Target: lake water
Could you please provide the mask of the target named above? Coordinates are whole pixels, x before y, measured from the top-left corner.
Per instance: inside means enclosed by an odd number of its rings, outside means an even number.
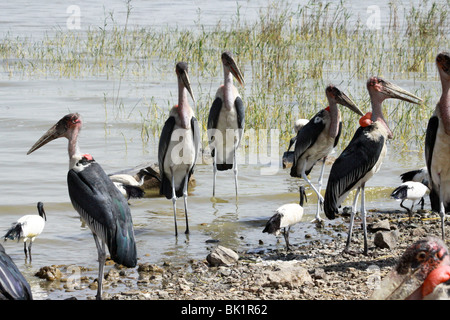
[[[41,266],[71,264],[93,268],[92,275],[97,275],[97,253],[91,232],[83,226],[69,199],[66,182],[68,163],[66,139],[55,140],[27,157],[26,152],[43,133],[66,113],[78,112],[83,116],[84,126],[79,140],[82,152],[91,153],[109,174],[145,163],[157,163],[157,138],[143,144],[140,130],[141,120],[138,116],[117,120],[110,114],[106,117],[103,105],[104,92],[111,93],[116,89],[117,81],[101,78],[66,79],[62,78],[13,78],[2,72],[0,76],[0,144],[2,152],[0,182],[0,230],[6,231],[10,224],[25,214],[37,214],[36,202],[43,201],[48,218],[45,230],[33,244],[33,263],[25,262],[22,243],[7,241],[4,246],[31,284],[36,299],[62,299],[75,295],[80,299],[95,295],[95,291],[88,289],[70,293],[49,290],[33,275]],[[183,264],[191,259],[204,259],[214,245],[206,240],[218,240],[220,244],[238,251],[266,247],[275,248],[276,238],[262,233],[263,226],[276,208],[285,203],[298,201],[298,187],[302,180],[290,178],[288,171],[278,167],[274,174],[262,174],[266,168],[262,163],[240,165],[239,170],[240,197],[236,202],[232,172],[218,173],[217,201],[212,201],[212,166],[205,164],[198,164],[195,175],[198,184],[191,191],[188,199],[191,235],[184,235],[184,218],[181,209],[178,219],[179,237],[175,239],[171,200],[159,197],[149,197],[130,201],[140,262]],[[238,6],[241,18],[250,21],[257,19],[259,10],[268,5],[267,1],[209,1],[179,1],[168,4],[164,1],[133,1],[130,25],[161,27],[168,25],[190,28],[198,22],[207,26],[214,26],[220,18],[226,23],[226,16],[236,14]],[[2,4],[0,14],[0,35],[42,37],[45,33],[67,28],[69,3],[59,0],[50,2],[22,0]],[[389,199],[390,191],[400,183],[399,173],[423,166],[423,154],[414,152],[403,154],[389,152],[381,170],[367,185],[367,209],[399,209],[398,202]],[[176,97],[175,75],[172,82],[155,83],[153,78],[139,83],[123,81],[121,91],[126,105],[135,105],[143,96],[152,97],[163,106],[167,104],[167,97]],[[105,14],[112,11],[120,24],[125,22],[126,5],[121,1],[85,1],[76,1],[80,12],[80,28],[102,26]],[[304,222],[295,226],[291,239],[292,244],[327,237],[310,222],[314,218],[316,198],[309,189]],[[367,16],[367,6],[352,0],[349,4],[354,15],[364,20]],[[312,181],[317,182],[319,170],[318,166],[311,174]],[[381,12],[386,12],[388,1],[382,1],[379,5]],[[381,16],[381,27],[388,23],[386,14]],[[326,166],[324,180],[325,185],[330,166]],[[283,145],[277,152],[280,160],[283,150]],[[312,235],[312,239],[305,239],[305,233]],[[439,83],[433,81],[432,85],[439,89]],[[177,207],[184,208],[181,198]],[[412,92],[414,87],[404,87]],[[284,246],[283,239],[278,246]]]

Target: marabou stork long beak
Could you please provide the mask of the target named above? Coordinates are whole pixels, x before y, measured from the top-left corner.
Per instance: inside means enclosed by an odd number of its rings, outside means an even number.
[[[241,85],[245,84],[243,76],[232,55],[230,51],[226,51],[222,53],[222,61],[224,65],[228,67],[233,75]]]
[[[51,141],[61,137],[65,137],[69,138],[68,136],[69,132],[72,127],[81,123],[81,116],[77,113],[73,113],[65,116],[61,119],[46,132],[30,149],[27,153],[28,155]]]
[[[348,108],[354,112],[362,116],[365,115],[348,96],[343,92],[333,85],[329,85],[326,90],[327,90],[327,94],[332,94],[336,102],[337,103],[342,105]]]
[[[383,280],[378,288],[374,292],[371,299],[376,300],[420,300],[431,294],[436,287],[450,278],[450,267],[449,263],[450,259],[446,245],[439,239],[430,237],[418,241],[409,247],[400,258],[396,267]]]
[[[380,89],[379,91],[384,94],[389,98],[392,98],[397,99],[416,104],[420,104],[423,100],[415,95],[390,82],[378,77],[379,83],[381,84]],[[413,100],[407,97],[410,97],[414,99],[416,99],[414,100]],[[414,101],[416,100],[420,102]]]
[[[187,72],[188,70],[187,64],[183,62],[181,62],[176,65],[176,73],[179,78],[180,78],[183,85],[187,90],[191,96],[194,102],[195,102],[195,98],[193,92],[191,88],[189,77]]]

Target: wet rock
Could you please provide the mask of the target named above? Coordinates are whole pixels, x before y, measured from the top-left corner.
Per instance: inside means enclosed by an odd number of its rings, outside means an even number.
[[[164,273],[164,269],[163,269],[156,265],[147,263],[142,263],[138,265],[138,272],[153,273]]]
[[[375,246],[379,247],[380,248],[384,248],[392,250],[393,249],[397,246],[398,235],[398,231],[396,230],[392,230],[394,231],[379,231],[375,234],[374,241]]]
[[[215,266],[219,266],[223,265],[228,266],[233,264],[237,262],[239,258],[239,255],[231,249],[219,245],[207,256],[207,260],[210,265]]]
[[[312,282],[312,278],[308,272],[301,264],[296,261],[277,261],[276,265],[273,265],[272,269],[262,271],[262,277],[263,281],[260,286],[267,287],[274,287],[272,288],[286,287],[290,289],[297,288],[301,286],[306,282]]]
[[[47,279],[45,280],[52,281],[59,280],[62,278],[62,274],[60,270],[57,267],[53,266],[45,266],[41,268],[40,268],[38,272],[34,275],[42,279]]]
[[[388,219],[385,219],[374,223],[369,226],[370,231],[372,232],[383,231],[390,231],[391,229],[391,227]]]

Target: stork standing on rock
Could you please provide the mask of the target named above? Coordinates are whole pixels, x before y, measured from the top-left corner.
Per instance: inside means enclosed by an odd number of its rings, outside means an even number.
[[[67,180],[69,195],[73,206],[91,230],[97,247],[99,268],[98,280],[97,301],[102,299],[102,288],[103,272],[106,259],[106,245],[109,250],[111,258],[114,262],[131,268],[137,266],[137,255],[133,224],[130,209],[126,200],[102,168],[91,155],[81,153],[78,144],[78,136],[82,126],[81,116],[77,113],[72,113],[63,117],[42,136],[31,148],[27,154],[31,153],[53,140],[65,136],[68,140],[69,166]]]
[[[394,137],[386,122],[382,110],[382,104],[385,99],[390,98],[398,99],[417,104],[417,102],[407,97],[408,96],[421,101],[421,99],[401,88],[379,77],[371,77],[367,82],[367,88],[371,99],[372,111],[359,122],[364,125],[358,128],[349,144],[333,164],[329,176],[325,195],[324,208],[324,212],[328,219],[335,219],[338,209],[349,193],[352,189],[357,189],[352,207],[349,229],[346,246],[344,251],[349,253],[349,248],[352,236],[352,231],[356,209],[356,204],[361,190],[361,212],[364,235],[364,254],[368,255],[366,216],[364,187],[366,183],[380,168],[387,151],[386,141]]]

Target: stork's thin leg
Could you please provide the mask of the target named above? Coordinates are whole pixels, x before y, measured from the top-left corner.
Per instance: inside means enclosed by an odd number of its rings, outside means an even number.
[[[175,188],[174,175],[172,170],[172,196],[173,210],[174,216],[175,232],[175,236],[177,236],[178,235],[177,228],[176,209],[176,199],[177,201]]]
[[[236,199],[238,196],[238,168],[236,158],[236,149],[234,149],[234,153],[233,157],[234,162],[233,166],[234,174],[235,183]]]
[[[30,240],[28,248],[28,251],[30,262],[32,261],[31,247],[32,247],[33,240]]]
[[[24,241],[24,249],[25,257],[27,260],[28,256],[27,251],[26,241]]]
[[[214,150],[213,163],[213,197],[215,197],[216,177],[217,175],[217,153],[216,151],[218,150]]]
[[[95,242],[97,247],[98,255],[99,266],[98,281],[98,286],[96,298],[97,300],[101,300],[102,298],[102,284],[103,278],[104,266],[106,261],[106,257],[105,244],[102,240],[100,245],[99,240],[96,235],[97,234],[93,234]]]
[[[325,156],[322,160],[322,165],[320,174],[318,182],[318,193],[320,194],[323,181],[324,170],[326,158]],[[322,207],[322,202],[320,201],[318,201],[317,206],[315,218],[313,221],[314,222],[320,222],[323,220],[320,216],[320,212]]]
[[[441,185],[440,192],[440,196],[439,194],[440,202],[440,212],[439,214],[441,218],[441,226],[442,238],[445,242],[445,230],[444,226],[445,218],[445,207],[442,199],[444,199],[444,194],[443,196],[444,189]]]
[[[356,205],[358,198],[360,190],[360,188],[359,187],[356,191],[356,192],[352,206],[350,222],[349,226],[349,230],[346,245],[344,251],[344,252],[348,252],[349,250],[350,245],[352,236],[352,232],[354,221],[354,217],[356,213]]]
[[[400,206],[406,210],[409,216],[409,218],[410,222],[412,219],[412,207],[411,210],[407,207],[403,205],[403,201],[404,203],[405,199],[403,199],[400,204]]]
[[[310,181],[307,177],[305,172],[306,168],[306,161],[302,169],[301,174],[302,178],[309,184],[316,194],[318,198],[319,203],[323,203],[324,201],[324,199],[320,193]]]
[[[365,188],[363,183],[361,194],[361,211],[362,223],[364,235],[364,255],[367,255],[368,253],[368,246],[367,231],[366,218],[365,199]]]
[[[290,249],[289,237],[290,227],[287,229],[285,228],[287,227],[283,228],[283,235],[285,240],[286,246],[286,251],[289,251]]]
[[[186,227],[185,234],[189,234],[188,214],[187,203],[187,198],[188,194],[187,187],[188,189],[189,172],[188,172],[185,177],[184,187],[183,192],[184,201],[185,211]]]

